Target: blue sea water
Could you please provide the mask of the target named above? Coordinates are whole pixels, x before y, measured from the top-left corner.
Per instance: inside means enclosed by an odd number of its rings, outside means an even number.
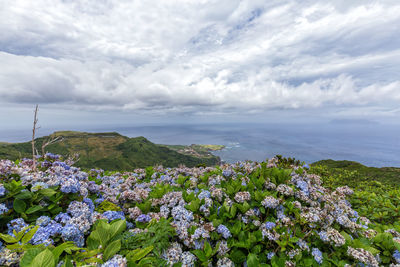
[[[76,130],[97,132],[102,131],[115,131],[130,137],[143,136],[155,143],[162,144],[221,144],[227,146],[223,150],[214,152],[214,154],[220,156],[222,160],[230,163],[247,159],[261,161],[278,154],[288,157],[292,157],[310,163],[324,159],[347,160],[357,161],[368,166],[382,167],[387,166],[400,167],[400,127],[392,125],[370,124],[333,123],[309,124],[267,123],[269,124],[178,124],[144,126],[112,126],[72,129]],[[0,131],[0,140],[13,142],[7,136],[7,132]],[[57,129],[44,129],[41,135],[45,135]]]

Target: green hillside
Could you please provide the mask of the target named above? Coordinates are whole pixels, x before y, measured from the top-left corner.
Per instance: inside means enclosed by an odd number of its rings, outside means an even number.
[[[85,168],[101,168],[107,170],[132,170],[135,168],[142,168],[153,165],[161,164],[165,167],[175,167],[182,164],[188,167],[193,167],[199,165],[211,166],[220,163],[220,159],[210,154],[198,156],[186,155],[170,149],[165,146],[155,144],[143,137],[130,138],[119,134],[115,132],[103,133],[91,133],[81,132],[64,131],[60,132],[56,132],[49,136],[42,137],[36,139],[36,146],[40,154],[42,144],[48,140],[61,135],[64,140],[46,147],[46,152],[67,156],[79,153],[79,160],[75,165]],[[31,157],[31,142],[25,142],[23,143],[0,143],[0,158],[14,160],[25,157]]]
[[[353,179],[344,181],[347,185],[357,187],[357,184],[362,182],[377,181],[389,185],[396,186],[400,186],[400,168],[392,167],[384,167],[380,168],[374,167],[369,167],[353,161],[345,161],[347,160],[337,161],[329,159],[327,160],[323,160],[313,163],[312,166],[324,166],[332,174],[337,174],[342,173],[345,171],[352,172],[351,178]]]

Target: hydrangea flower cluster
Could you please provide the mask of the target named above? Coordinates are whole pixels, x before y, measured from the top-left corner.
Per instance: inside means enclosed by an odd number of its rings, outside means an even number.
[[[72,241],[78,246],[83,248],[96,220],[105,219],[109,222],[116,220],[127,220],[127,226],[131,235],[146,232],[145,226],[166,217],[175,231],[168,248],[164,251],[163,258],[170,265],[181,262],[183,266],[193,266],[201,264],[196,250],[203,250],[210,246],[215,252],[211,265],[216,266],[248,266],[242,255],[255,247],[264,253],[258,257],[268,264],[280,257],[287,266],[294,266],[299,257],[307,257],[316,264],[327,264],[326,255],[340,249],[343,253],[344,260],[350,264],[362,263],[371,266],[379,266],[379,257],[364,249],[349,245],[347,239],[365,238],[372,242],[377,233],[366,218],[360,216],[345,198],[354,192],[348,187],[340,187],[334,190],[325,189],[319,176],[309,174],[303,169],[279,170],[276,158],[262,164],[249,161],[204,168],[171,168],[155,167],[151,170],[137,169],[131,172],[111,174],[100,170],[92,170],[87,173],[60,160],[57,155],[47,154],[39,171],[32,171],[32,161],[24,160],[17,165],[10,161],[0,161],[0,175],[7,177],[19,175],[23,187],[31,194],[38,194],[42,189],[57,190],[65,195],[58,203],[61,209],[54,213],[39,214],[31,220],[14,217],[7,222],[7,233],[11,235],[24,229],[30,224],[39,228],[30,241],[32,245],[42,244],[49,246],[65,241]],[[116,254],[100,266],[127,266],[127,259],[122,255]],[[22,256],[2,247],[0,254],[12,262]],[[14,213],[12,202],[0,203],[0,215]],[[390,253],[391,261],[400,265],[400,252],[393,249]],[[400,235],[394,228],[385,232],[400,243]],[[43,197],[40,207],[50,207],[49,197]],[[0,198],[7,194],[5,187],[0,183]],[[290,246],[281,251],[280,246],[290,241]]]

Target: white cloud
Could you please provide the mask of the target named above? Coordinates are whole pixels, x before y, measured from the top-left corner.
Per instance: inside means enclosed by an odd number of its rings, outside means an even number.
[[[399,113],[400,93],[400,53],[399,44],[400,4],[396,1],[353,1],[350,6],[347,1],[275,1],[206,1],[106,1],[18,1],[0,2],[0,97],[1,103],[40,103],[67,108],[79,108],[93,110],[129,110],[152,113],[224,113],[261,112],[271,109],[321,109],[336,107],[349,110],[355,107],[374,110],[381,108],[389,109],[384,114]]]

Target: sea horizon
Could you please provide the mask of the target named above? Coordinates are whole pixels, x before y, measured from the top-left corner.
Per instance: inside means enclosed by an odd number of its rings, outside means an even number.
[[[67,130],[93,132],[116,132],[129,137],[143,136],[152,142],[158,144],[179,144],[183,145],[198,144],[209,144],[222,145],[226,147],[219,151],[214,151],[213,154],[220,157],[224,162],[231,163],[247,160],[261,161],[279,154],[288,157],[294,157],[309,164],[317,161],[326,159],[355,161],[370,167],[400,167],[400,162],[395,159],[400,159],[400,140],[399,136],[400,126],[373,122],[352,122],[332,121],[323,123],[237,123],[155,124],[119,125],[66,126],[39,129],[37,137],[44,136],[56,131]],[[9,128],[0,130],[0,142],[25,142],[31,139],[31,130],[26,128],[14,129]]]

